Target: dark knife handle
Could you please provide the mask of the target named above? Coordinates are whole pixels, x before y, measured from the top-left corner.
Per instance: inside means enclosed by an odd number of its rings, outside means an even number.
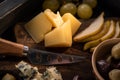
[[[0,54],[7,55],[20,56],[24,55],[23,54],[24,45],[12,42],[4,39],[0,38]]]

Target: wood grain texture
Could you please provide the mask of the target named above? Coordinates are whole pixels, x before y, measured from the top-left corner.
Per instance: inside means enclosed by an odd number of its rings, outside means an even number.
[[[23,50],[24,45],[15,43],[4,39],[0,38],[0,54],[7,55],[20,56],[22,56]]]

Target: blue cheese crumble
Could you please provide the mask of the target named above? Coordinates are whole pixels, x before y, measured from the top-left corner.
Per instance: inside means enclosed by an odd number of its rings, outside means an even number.
[[[23,61],[22,61],[20,62],[16,65],[15,64],[16,68],[20,71],[20,76],[25,80],[63,80],[62,77],[60,73],[56,68],[56,67],[53,66],[51,67],[46,68],[46,71],[42,74],[41,72],[40,74],[37,67],[34,67],[27,63]]]
[[[58,69],[57,71],[56,67],[52,67],[54,66],[47,68],[46,69],[46,70],[43,74],[44,79],[47,80],[63,80],[61,75],[59,71],[58,73]]]
[[[38,68],[37,67],[33,67],[27,63],[23,61],[22,61],[17,64],[19,65],[16,65],[16,68],[18,68],[20,72],[20,76],[24,78],[24,80],[43,80],[41,76],[42,76],[42,74],[38,72]]]

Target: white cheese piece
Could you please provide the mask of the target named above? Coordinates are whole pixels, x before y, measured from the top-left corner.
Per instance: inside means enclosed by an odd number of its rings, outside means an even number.
[[[25,28],[27,31],[31,36],[36,43],[38,43],[44,39],[44,35],[48,32],[51,31],[52,27],[52,25],[50,21],[48,19],[46,15],[42,12],[36,16],[31,20],[27,23],[25,24]]]
[[[21,74],[22,77],[26,77],[25,78],[24,80],[31,80],[29,79],[33,80],[32,79],[36,80],[34,79],[39,80],[43,80],[41,76],[42,76],[42,74],[38,72],[38,68],[37,67],[33,67],[27,63],[23,61],[22,61],[17,64],[19,65],[16,65],[16,69],[17,68],[20,70]]]
[[[56,68],[57,67],[50,67],[46,69],[46,73],[45,71],[43,75],[45,80],[63,80],[61,75]]]
[[[46,68],[46,71],[42,74],[38,72],[38,68],[37,67],[33,67],[27,63],[23,61],[22,61],[20,62],[16,65],[16,69],[17,67],[21,73],[21,77],[25,78],[23,79],[26,80],[63,80],[61,75],[59,71],[58,73],[58,69],[57,71],[56,67],[52,67],[54,66]]]

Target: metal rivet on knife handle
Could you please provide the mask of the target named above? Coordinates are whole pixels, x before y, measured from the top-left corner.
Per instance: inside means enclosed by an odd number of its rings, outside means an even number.
[[[50,55],[47,56],[47,61],[51,61],[52,60]]]
[[[62,56],[58,56],[57,58],[58,62],[62,62]]]
[[[69,57],[69,59],[72,63],[73,60],[73,57],[71,57],[73,56]]]

